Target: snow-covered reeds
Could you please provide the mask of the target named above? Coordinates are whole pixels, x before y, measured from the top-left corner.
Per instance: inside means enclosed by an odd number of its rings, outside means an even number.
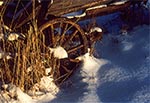
[[[34,15],[35,15],[35,11],[33,9],[33,20],[29,26],[29,30],[28,28],[23,28],[23,31],[28,31],[23,34],[18,33],[14,31],[11,31],[11,27],[10,29],[8,26],[9,30],[6,28],[3,22],[3,15],[5,11],[5,7],[1,9],[0,15],[1,13],[0,24],[0,34],[2,35],[0,39],[0,86],[1,88],[3,84],[7,84],[9,83],[13,84],[22,89],[22,90],[27,92],[30,88],[31,89],[34,85],[35,84],[40,82],[42,77],[46,75],[51,75],[52,77],[52,74],[58,71],[56,64],[57,60],[55,60],[55,59],[50,52],[50,51],[45,44],[45,39],[44,35],[40,34],[37,26],[37,22]],[[51,71],[47,74],[46,72],[46,68],[52,68]]]
[[[3,84],[8,83],[12,83],[21,88],[24,90],[26,90],[32,87],[35,83],[39,82],[41,77],[44,75],[45,71],[44,71],[46,67],[43,61],[47,61],[48,65],[50,66],[49,61],[50,55],[46,57],[46,52],[44,48],[44,41],[42,41],[43,36],[38,34],[40,33],[36,33],[34,27],[30,26],[30,31],[29,29],[26,35],[26,39],[24,40],[17,40],[9,41],[9,39],[5,38],[1,40],[1,46],[2,44],[1,51],[2,57],[0,61],[1,73],[1,78],[3,82]],[[13,57],[9,59],[6,58],[8,54]]]

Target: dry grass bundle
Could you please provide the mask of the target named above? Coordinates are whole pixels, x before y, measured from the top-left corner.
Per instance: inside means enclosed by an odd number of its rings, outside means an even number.
[[[15,1],[16,2],[17,2],[15,6],[16,6],[15,10],[13,12],[14,15],[11,15],[11,22],[9,25],[9,21],[4,20],[9,26],[9,29],[8,27],[4,25],[3,21],[5,12],[9,12],[9,7],[7,10],[7,3],[11,1],[12,0],[6,0],[4,7],[1,11],[1,20],[0,20],[2,23],[0,27],[1,28],[0,32],[3,36],[0,35],[1,36],[0,41],[0,56],[1,54],[0,61],[0,80],[3,84],[7,83],[11,83],[14,84],[19,87],[23,90],[29,90],[33,85],[41,80],[42,76],[46,75],[45,74],[45,69],[48,68],[52,68],[50,73],[51,77],[52,75],[56,83],[61,82],[60,84],[70,76],[75,69],[77,65],[77,62],[72,62],[67,58],[66,60],[62,61],[59,59],[54,57],[49,48],[47,47],[45,38],[45,34],[40,33],[37,26],[39,22],[37,23],[36,19],[38,19],[38,17],[36,17],[35,6],[35,0],[32,1],[32,6],[33,10],[30,9],[30,13],[28,13],[26,9],[25,11],[27,12],[29,21],[23,25],[16,27],[20,22],[16,20],[15,22],[14,18],[18,8],[21,0]],[[61,64],[65,64],[66,61],[66,67],[63,67],[64,70],[61,69]],[[67,66],[68,67],[73,68],[73,70],[68,70]],[[79,38],[81,36],[79,35],[75,37]],[[72,28],[72,24],[68,29]],[[68,64],[71,62],[73,64],[72,65]],[[54,27],[52,31],[55,31]],[[67,24],[66,29],[68,25],[69,24]],[[65,33],[67,30],[63,32]],[[19,34],[17,33],[19,30]],[[20,15],[19,16],[21,19]],[[14,23],[17,22],[16,24]],[[24,37],[19,37],[22,36]]]
[[[37,23],[36,24],[35,19],[30,23],[32,23],[32,27],[30,24],[30,29],[28,30],[26,30],[25,39],[18,39],[18,36],[10,40],[9,37],[11,34],[13,32],[6,27],[4,29],[3,16],[4,15],[7,5],[7,3],[11,1],[10,0],[6,0],[4,6],[1,10],[0,15],[0,40],[0,84],[11,83],[12,83],[21,88],[21,89],[26,91],[27,90],[31,88],[35,83],[39,82],[42,76],[45,75],[45,69],[46,67],[50,67],[52,66],[51,61],[51,55],[50,55],[48,50],[44,49],[47,47],[44,44],[44,36],[39,34],[38,32]],[[35,12],[34,9],[33,12]]]
[[[1,76],[1,81],[3,81],[3,83],[12,83],[18,86],[24,90],[24,89],[26,90],[32,87],[35,83],[39,82],[41,77],[44,75],[45,75],[45,69],[46,67],[50,67],[52,66],[51,61],[51,55],[50,55],[48,50],[46,50],[46,48],[44,44],[44,36],[39,34],[36,30],[36,26],[34,27],[30,26],[30,30],[27,32],[25,40],[20,40],[10,41],[6,39],[1,40],[1,48],[3,52],[3,53],[7,54],[0,60]],[[8,55],[12,57],[9,60],[7,57]],[[33,24],[35,25],[37,24]]]

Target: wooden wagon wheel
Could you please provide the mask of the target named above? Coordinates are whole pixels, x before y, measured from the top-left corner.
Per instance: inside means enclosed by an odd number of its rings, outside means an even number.
[[[40,31],[40,33],[44,34],[46,39],[45,38],[45,42],[46,46],[48,46],[52,48],[59,46],[63,47],[67,52],[68,54],[68,58],[64,59],[60,59],[59,62],[60,66],[59,67],[59,72],[60,73],[56,74],[58,79],[59,77],[61,81],[66,79],[75,69],[78,63],[76,62],[75,58],[81,55],[86,53],[87,51],[88,46],[87,43],[87,38],[85,36],[84,32],[80,27],[80,26],[75,23],[64,18],[56,18],[58,19],[51,20],[42,25],[39,29]]]

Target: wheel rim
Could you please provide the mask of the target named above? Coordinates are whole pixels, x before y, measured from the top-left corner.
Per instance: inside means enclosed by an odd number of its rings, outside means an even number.
[[[58,60],[60,65],[58,70],[59,72],[56,77],[57,79],[61,77],[62,75],[62,78],[60,80],[62,81],[68,77],[74,71],[78,64],[75,59],[77,57],[86,53],[87,51],[88,46],[87,44],[87,40],[84,34],[84,32],[80,27],[80,26],[73,22],[65,19],[63,18],[59,18],[47,22],[39,28],[40,32],[41,33],[45,35],[45,42],[46,46],[48,46],[54,48],[58,46],[60,46],[64,48],[67,51],[68,55],[68,59]]]

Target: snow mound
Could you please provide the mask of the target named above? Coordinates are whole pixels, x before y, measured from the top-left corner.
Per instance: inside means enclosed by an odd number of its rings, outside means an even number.
[[[96,58],[91,55],[90,54],[89,52],[84,55],[80,56],[75,59],[77,59],[83,62],[81,68],[81,73],[82,77],[84,77],[86,78],[82,81],[89,81],[89,79],[93,79],[92,78],[96,80],[97,78],[97,74],[101,66],[107,63],[107,61],[100,59],[102,60],[100,60]]]
[[[4,2],[2,1],[0,1],[0,6],[2,6]]]
[[[11,41],[18,40],[19,36],[17,33],[10,33],[8,37],[8,40]]]
[[[20,88],[15,86],[16,85],[10,84],[6,84],[2,86],[4,90],[2,91],[0,91],[0,103],[8,103],[6,102],[11,103],[40,103],[52,100],[52,99],[56,98],[56,94],[59,92],[59,88],[54,84],[53,79],[53,78],[48,76],[44,76],[39,83],[36,83],[32,88],[32,90],[30,90],[29,89],[28,94],[24,93]]]
[[[52,95],[56,95],[59,91],[59,89],[55,84],[53,81],[53,78],[49,76],[44,76],[42,77],[40,82],[35,84],[32,89],[33,90],[29,91],[29,94],[32,96],[40,96],[46,93],[51,93]]]
[[[49,48],[50,52],[54,55],[54,57],[59,59],[68,58],[68,54],[66,50],[62,47],[60,46],[55,47],[57,48]]]
[[[90,29],[90,33],[95,32],[95,31],[98,32],[102,32],[102,29],[98,27],[94,27]]]
[[[81,99],[80,97],[79,103],[86,103],[91,102],[98,103],[100,102],[98,94],[96,93],[98,85],[99,85],[98,80],[99,79],[98,76],[98,72],[102,66],[108,63],[106,60],[102,59],[98,59],[96,58],[92,55],[90,55],[89,51],[91,50],[89,49],[88,53],[86,53],[86,54],[76,58],[77,59],[81,61],[82,61],[82,65],[81,67],[80,74],[83,78],[82,77],[82,82],[86,83],[88,86],[85,88],[89,91],[85,92],[84,91],[84,95]]]
[[[21,89],[12,84],[5,84],[7,85],[3,85],[3,88],[7,90],[5,91],[1,91],[0,102],[3,103],[7,103],[5,102],[12,103],[25,103],[25,102],[29,103],[33,103],[32,98],[28,95],[23,92],[22,91]]]

